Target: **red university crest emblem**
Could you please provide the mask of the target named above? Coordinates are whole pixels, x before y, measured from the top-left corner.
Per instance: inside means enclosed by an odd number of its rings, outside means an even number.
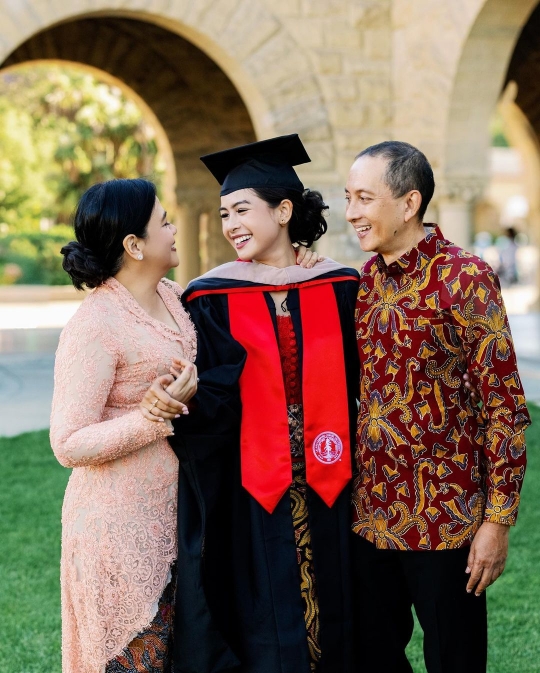
[[[343,450],[343,445],[341,440],[337,434],[328,431],[319,434],[316,438],[313,444],[313,452],[318,461],[324,464],[330,465],[340,460]]]

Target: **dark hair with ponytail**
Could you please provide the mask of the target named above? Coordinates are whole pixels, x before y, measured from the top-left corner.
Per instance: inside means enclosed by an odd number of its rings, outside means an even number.
[[[289,235],[292,243],[298,243],[309,247],[327,231],[328,226],[323,213],[329,208],[324,202],[320,192],[305,189],[303,193],[293,190],[275,187],[267,188],[252,188],[252,191],[272,208],[278,207],[281,202],[286,199],[292,201],[293,209],[289,225]]]
[[[76,239],[62,248],[60,253],[64,255],[63,266],[77,289],[97,287],[120,270],[124,254],[123,239],[131,233],[139,238],[146,238],[148,223],[155,205],[156,189],[153,183],[144,179],[117,179],[93,185],[82,195],[76,210],[73,221]]]

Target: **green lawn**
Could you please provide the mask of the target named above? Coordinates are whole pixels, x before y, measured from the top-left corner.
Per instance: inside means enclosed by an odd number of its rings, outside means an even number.
[[[540,408],[529,405],[533,424],[527,431],[528,463],[517,526],[511,530],[509,558],[503,576],[488,590],[489,642],[488,673],[540,673],[540,528],[537,523],[540,507]],[[421,643],[421,634],[418,624],[407,653],[416,673],[425,673]]]
[[[0,500],[0,673],[60,673],[60,617],[59,594],[60,518],[62,498],[69,472],[56,463],[48,442],[48,433],[44,431],[21,435],[15,438],[0,438],[0,451],[2,470]],[[504,576],[489,590],[490,636],[489,673],[540,673],[540,528],[537,523],[540,506],[540,409],[536,407],[532,409],[534,424],[528,431],[529,462],[518,526],[512,530],[510,557]],[[416,630],[408,654],[417,673],[424,671],[420,634]]]
[[[4,673],[61,673],[59,576],[61,504],[69,472],[57,463],[50,448],[47,431],[19,435],[14,438],[0,438],[0,451],[2,470],[0,497],[0,669]]]

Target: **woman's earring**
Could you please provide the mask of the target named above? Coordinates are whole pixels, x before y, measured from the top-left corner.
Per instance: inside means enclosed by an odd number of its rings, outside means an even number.
[[[137,260],[141,261],[142,259],[143,261],[143,256],[141,253],[137,255]]]

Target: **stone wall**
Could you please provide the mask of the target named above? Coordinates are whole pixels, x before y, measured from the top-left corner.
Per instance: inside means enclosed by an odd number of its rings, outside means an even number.
[[[302,0],[71,0],[0,0],[0,62],[11,64],[34,58],[69,58],[101,68],[123,80],[148,102],[166,131],[175,158],[181,223],[186,253],[183,262],[190,276],[197,272],[198,219],[215,208],[215,187],[198,166],[198,153],[236,143],[298,131],[314,161],[299,171],[306,184],[321,189],[331,207],[330,230],[319,246],[327,254],[359,265],[358,247],[344,220],[343,184],[354,155],[368,145],[391,137],[409,141],[423,149],[434,166],[438,187],[430,216],[439,219],[458,243],[467,244],[471,228],[471,208],[487,181],[488,121],[499,98],[514,45],[537,0]],[[212,264],[227,256],[225,248],[209,246]],[[210,215],[210,236],[218,236],[219,223]],[[119,35],[124,48],[116,43]]]

